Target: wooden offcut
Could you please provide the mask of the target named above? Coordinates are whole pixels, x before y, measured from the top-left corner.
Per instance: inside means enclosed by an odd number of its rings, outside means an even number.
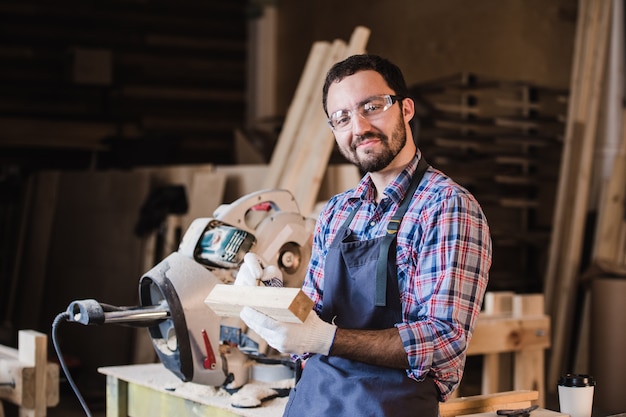
[[[224,284],[217,284],[205,299],[205,304],[213,310],[220,317],[238,317],[243,307],[247,306],[255,309],[280,322],[290,322],[297,323],[305,321],[313,306],[313,301],[298,288],[254,286],[240,286]]]
[[[0,381],[11,382],[15,385],[10,388],[4,387],[0,391],[0,399],[8,401],[20,407],[20,416],[27,417],[42,417],[46,415],[47,407],[57,406],[59,399],[59,368],[57,364],[47,362],[47,338],[45,334],[30,330],[21,330],[18,334],[19,341],[18,350],[4,346],[0,346]]]
[[[537,400],[539,396],[538,391],[528,390],[517,390],[498,393],[456,398],[440,404],[439,411],[441,417],[452,417],[469,414],[489,412],[494,412],[500,409],[517,409],[530,407],[533,401]]]

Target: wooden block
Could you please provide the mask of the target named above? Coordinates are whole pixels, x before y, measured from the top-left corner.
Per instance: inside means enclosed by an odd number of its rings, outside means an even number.
[[[513,299],[515,295],[513,291],[490,291],[485,294],[484,303],[484,314],[492,315],[497,314],[510,315],[513,310]]]
[[[516,295],[513,299],[513,310],[512,312],[514,317],[525,317],[536,316],[545,314],[544,307],[544,294],[524,294],[522,295]]]
[[[239,317],[241,309],[245,306],[251,307],[281,322],[304,322],[313,306],[313,301],[298,288],[276,287],[267,287],[261,286],[255,287],[217,284],[204,301],[219,317]]]
[[[439,411],[441,417],[451,417],[475,413],[488,412],[494,412],[499,409],[510,409],[525,408],[530,406],[532,401],[537,400],[539,395],[537,391],[523,390],[500,392],[499,393],[456,398],[440,404]]]
[[[550,318],[547,316],[539,316],[521,320],[519,318],[505,317],[492,317],[481,315],[478,319],[473,336],[468,347],[467,355],[472,355],[503,352],[521,351],[525,349],[534,348],[548,348],[550,345]]]

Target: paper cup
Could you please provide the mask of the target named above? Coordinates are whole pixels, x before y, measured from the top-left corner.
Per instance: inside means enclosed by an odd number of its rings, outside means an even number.
[[[573,417],[591,417],[595,384],[595,381],[592,376],[581,374],[566,374],[559,379],[558,387],[558,391],[560,411]]]

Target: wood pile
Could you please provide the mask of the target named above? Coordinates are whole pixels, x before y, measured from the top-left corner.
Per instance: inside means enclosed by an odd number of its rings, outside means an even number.
[[[461,73],[413,85],[411,90],[417,101],[421,127],[417,139],[418,145],[431,165],[441,170],[473,193],[485,211],[491,229],[494,246],[493,266],[491,270],[490,289],[496,291],[509,290],[521,293],[542,291],[541,278],[548,245],[553,204],[552,198],[558,179],[557,169],[561,150],[564,127],[566,91],[535,85],[528,82],[497,79],[470,73]]]
[[[606,65],[612,60],[615,49],[609,54],[612,31],[623,30],[622,22],[617,25],[610,23],[620,21],[621,14],[612,10],[613,2],[600,0],[580,0],[572,72],[567,122],[556,204],[554,212],[549,261],[544,280],[545,285],[546,305],[553,321],[555,331],[549,363],[548,386],[554,390],[559,376],[567,371],[586,372],[587,360],[589,296],[582,280],[586,267],[597,263],[623,265],[626,260],[624,204],[626,191],[626,131],[621,88],[614,102],[609,101],[611,86]],[[595,156],[608,136],[607,126],[616,126],[621,132],[616,153],[608,151],[609,159],[602,167]],[[600,192],[595,194],[593,178],[599,176]],[[617,113],[613,120],[602,118],[612,112]],[[610,173],[604,177],[597,173],[608,168]],[[623,40],[619,39],[616,45],[617,49],[623,49]],[[597,208],[597,219],[594,225],[591,215]],[[623,69],[623,62],[617,64]],[[581,331],[575,336],[575,330]]]
[[[364,53],[370,33],[368,28],[360,26],[355,28],[348,43],[340,38],[333,41],[318,41],[313,44],[297,87],[270,161],[269,170],[264,182],[264,188],[279,188],[291,191],[299,205],[301,212],[305,214],[311,213],[317,201],[319,188],[335,143],[332,132],[327,123],[327,118],[322,107],[322,88],[327,72],[333,64],[351,55]]]

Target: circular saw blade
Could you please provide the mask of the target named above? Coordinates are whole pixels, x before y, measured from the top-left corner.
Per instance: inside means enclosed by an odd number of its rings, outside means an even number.
[[[277,255],[277,264],[283,275],[283,285],[286,287],[300,288],[302,286],[311,256],[312,247],[309,239],[303,247],[293,242],[287,242],[281,247]]]

